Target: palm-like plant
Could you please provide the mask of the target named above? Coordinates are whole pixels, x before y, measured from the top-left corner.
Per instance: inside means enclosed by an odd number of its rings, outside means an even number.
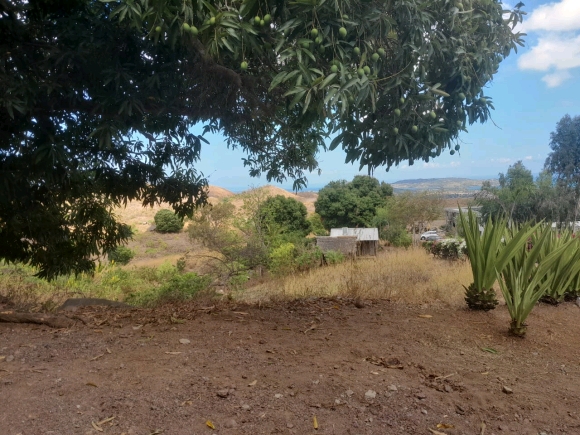
[[[572,288],[577,289],[580,270],[580,253],[578,240],[574,238],[572,232],[568,230],[560,232],[551,230],[540,248],[540,252],[538,260],[540,262],[551,253],[563,246],[569,246],[566,250],[562,251],[560,259],[552,265],[552,269],[545,279],[550,281],[542,300],[549,303],[557,304],[563,301],[567,293]],[[534,246],[536,244],[535,240],[538,236],[532,238]]]
[[[467,218],[460,208],[460,219],[465,235],[465,241],[473,275],[473,282],[469,287],[465,287],[466,291],[465,299],[469,308],[476,310],[493,310],[498,303],[493,285],[497,278],[496,270],[502,271],[518,250],[522,249],[530,237],[539,225],[525,224],[519,231],[512,235],[507,229],[507,219],[501,218],[494,222],[489,218],[482,233],[477,218],[471,209],[468,209]]]
[[[580,270],[580,254],[577,241],[572,239],[546,254],[545,247],[550,244],[545,242],[552,237],[552,230],[548,225],[542,227],[534,237],[534,243],[531,249],[520,248],[510,259],[501,272],[497,270],[497,277],[512,320],[509,329],[512,334],[522,337],[525,335],[527,327],[524,322],[535,305],[549,288],[567,288]]]

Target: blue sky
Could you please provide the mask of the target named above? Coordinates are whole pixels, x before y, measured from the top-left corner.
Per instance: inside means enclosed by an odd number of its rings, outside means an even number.
[[[497,178],[498,172],[505,172],[510,165],[521,159],[534,174],[539,173],[549,152],[549,138],[557,123],[565,114],[580,115],[580,0],[561,0],[553,2],[538,0],[527,0],[523,9],[528,13],[521,30],[527,33],[526,44],[502,63],[498,73],[485,93],[492,97],[496,110],[491,113],[495,123],[489,122],[484,125],[473,125],[460,138],[461,154],[452,156],[445,154],[428,163],[418,162],[410,168],[403,164],[387,172],[379,167],[374,175],[378,180],[389,182],[413,178],[437,178],[442,177]],[[202,148],[201,161],[195,166],[208,177],[211,184],[238,191],[268,183],[264,178],[251,178],[243,165],[241,152],[227,149],[222,138],[218,136],[205,136],[212,143]],[[350,179],[358,173],[358,165],[344,164],[344,152],[338,149],[332,152],[322,153],[319,157],[322,174],[313,173],[308,176],[309,188],[318,189],[330,181],[340,179]],[[281,187],[291,187],[290,182]]]

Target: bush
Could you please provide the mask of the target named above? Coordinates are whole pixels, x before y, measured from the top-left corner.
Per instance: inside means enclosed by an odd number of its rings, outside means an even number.
[[[124,265],[128,264],[135,256],[135,252],[127,247],[122,246],[118,246],[113,250],[107,253],[108,260],[117,264]]]
[[[327,263],[330,264],[337,264],[343,262],[345,258],[344,254],[340,252],[336,251],[328,251],[324,253],[324,257]]]
[[[317,213],[313,213],[309,218],[308,216],[308,221],[310,222],[311,228],[312,233],[313,233],[317,236],[327,236],[329,235],[329,231],[325,229],[325,228],[322,222],[321,216]]]
[[[201,291],[206,290],[211,282],[210,276],[201,276],[193,273],[177,274],[173,275],[166,283],[159,287],[150,288],[146,290],[130,294],[126,299],[127,303],[144,306],[151,306],[164,301],[186,300],[195,297]]]
[[[163,233],[173,233],[181,231],[184,225],[183,220],[177,216],[174,212],[166,209],[162,209],[156,213],[154,219],[156,227],[156,231]]]
[[[399,247],[403,247],[407,248],[412,245],[412,239],[411,235],[407,232],[405,228],[391,225],[383,230],[383,234],[384,240],[387,240],[392,246]]]
[[[428,241],[423,243],[423,246],[428,253],[432,254],[436,257],[444,259],[453,260],[465,259],[467,255],[467,250],[465,241],[458,239],[447,239],[439,241]]]
[[[304,250],[297,255],[295,259],[295,263],[296,267],[299,271],[305,271],[317,267],[321,264],[322,256],[322,251],[317,247],[310,248]]]
[[[269,256],[270,270],[273,274],[282,275],[290,273],[295,270],[295,245],[291,243],[284,243],[277,248],[272,251]]]

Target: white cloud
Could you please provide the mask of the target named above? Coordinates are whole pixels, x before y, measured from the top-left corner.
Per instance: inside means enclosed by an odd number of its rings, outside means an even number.
[[[513,160],[510,158],[498,158],[496,159],[491,159],[491,162],[496,163],[500,163],[502,164],[509,163]]]
[[[424,162],[423,165],[424,168],[438,168],[442,166],[438,163],[432,162]]]
[[[551,34],[540,38],[537,45],[533,47],[530,51],[522,55],[518,60],[518,64],[521,69],[528,69],[540,71],[547,71],[553,68],[560,70],[575,68],[580,66],[580,35],[573,37],[560,34]]]
[[[524,160],[529,161],[529,160],[533,160],[533,157],[531,156],[528,156],[524,157]]]
[[[559,1],[538,6],[523,23],[520,30],[524,32],[537,32],[537,43],[527,52],[518,59],[518,67],[523,70],[543,71],[547,73],[541,79],[551,88],[559,86],[573,77],[570,71],[580,67],[580,0],[561,0]]]
[[[538,6],[523,23],[522,28],[524,32],[542,30],[562,32],[563,31],[571,31],[580,29],[580,1],[576,0],[562,0],[555,3],[550,3]]]
[[[542,79],[547,85],[550,88],[556,87],[572,77],[571,73],[566,70],[561,71],[557,71],[553,73],[545,75]]]
[[[449,166],[453,168],[459,167],[461,164],[460,162],[452,161]]]

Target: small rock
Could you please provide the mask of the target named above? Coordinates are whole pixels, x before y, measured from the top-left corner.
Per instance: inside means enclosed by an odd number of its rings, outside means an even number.
[[[229,394],[229,390],[227,389],[222,389],[217,392],[217,396],[221,398],[227,398]]]
[[[242,409],[247,411],[251,409],[251,406],[247,404],[244,404],[240,407],[242,407]]]
[[[237,424],[235,420],[233,419],[227,419],[223,424],[224,428],[236,428],[237,426]]]
[[[183,339],[179,339],[179,342],[182,344],[189,344],[190,342],[190,340],[189,339],[181,338]]]
[[[465,354],[464,351],[460,351],[460,355],[464,355]]]
[[[450,385],[446,384],[444,387],[445,392],[450,393],[452,393],[454,391],[452,387]]]
[[[576,304],[579,308],[580,306],[580,297],[577,297],[576,302]]]
[[[6,357],[5,361],[8,362],[12,362],[14,359],[14,355],[10,355]]]
[[[351,397],[354,393],[353,391],[349,389],[350,390],[348,390],[344,393],[349,397]]]
[[[367,400],[371,400],[375,399],[377,394],[376,391],[370,390],[368,390],[365,394],[365,399]]]
[[[387,388],[388,391],[397,391],[397,387],[394,385],[389,385]]]
[[[283,398],[283,395],[278,393],[279,394],[275,394],[274,397],[278,399]]]
[[[340,405],[341,404],[341,400],[339,399],[335,399],[335,404]]]
[[[423,409],[421,411],[422,414],[427,415],[428,414],[427,410]]]
[[[502,391],[506,394],[512,394],[513,392],[513,391],[510,387],[504,386],[503,385]]]
[[[286,427],[287,425],[287,429],[288,428],[290,429],[294,427],[295,426],[291,423],[287,423]]]
[[[505,432],[509,431],[509,427],[506,425],[499,425],[498,429],[501,431],[505,431]]]
[[[418,393],[416,396],[417,399],[422,400],[426,399],[426,394],[422,393]]]

